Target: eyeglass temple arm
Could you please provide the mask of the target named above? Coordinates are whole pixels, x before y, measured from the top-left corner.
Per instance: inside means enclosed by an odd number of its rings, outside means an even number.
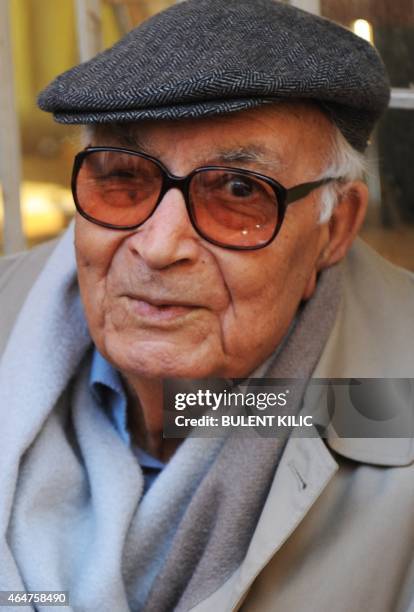
[[[295,187],[286,191],[286,206],[305,197],[314,190],[320,187],[333,181],[338,180],[337,178],[326,178],[315,182],[311,182],[302,184]]]

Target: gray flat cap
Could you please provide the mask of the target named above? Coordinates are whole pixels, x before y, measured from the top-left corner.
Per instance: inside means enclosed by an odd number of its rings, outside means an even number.
[[[375,123],[388,104],[389,96],[389,83],[381,58],[370,44],[335,23],[274,0],[189,0],[173,6],[143,23],[111,48],[59,76],[40,94],[38,102],[41,109],[54,113],[55,120],[62,123],[82,124],[159,119],[197,118],[242,110],[283,99],[300,98],[317,100],[328,113],[350,143],[358,150],[363,150]]]

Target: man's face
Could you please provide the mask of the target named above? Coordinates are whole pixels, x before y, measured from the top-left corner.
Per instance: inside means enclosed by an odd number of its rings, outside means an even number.
[[[320,190],[289,206],[280,232],[271,244],[257,251],[232,251],[210,244],[197,234],[190,223],[182,194],[175,188],[167,193],[152,216],[138,230],[120,231],[102,228],[77,215],[75,240],[80,288],[91,335],[100,352],[128,377],[238,377],[248,375],[271,354],[286,332],[301,301],[308,298],[313,291],[320,255],[327,241],[327,227],[318,224]],[[131,126],[128,139],[137,143],[134,148],[157,157],[174,175],[182,176],[202,165],[226,165],[254,170],[274,178],[287,188],[317,179],[326,165],[332,127],[327,119],[314,107],[296,104],[269,107],[216,118],[170,122],[145,122]],[[92,144],[123,146],[125,141],[102,135]]]

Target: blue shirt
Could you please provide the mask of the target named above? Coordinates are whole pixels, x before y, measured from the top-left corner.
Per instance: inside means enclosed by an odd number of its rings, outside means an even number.
[[[126,445],[128,445],[134,453],[142,469],[144,478],[144,494],[148,490],[162,470],[165,464],[152,456],[137,446],[132,444],[130,435],[127,424],[127,398],[120,375],[114,367],[94,348],[89,384],[91,391],[98,402],[106,411],[116,430]]]

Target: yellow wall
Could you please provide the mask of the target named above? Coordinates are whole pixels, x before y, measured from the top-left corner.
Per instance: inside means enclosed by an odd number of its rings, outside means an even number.
[[[44,113],[37,108],[36,100],[39,92],[56,76],[79,62],[75,7],[75,0],[10,0],[11,18],[11,30],[16,106],[19,119],[22,153],[23,182],[21,192],[21,202],[25,235],[30,245],[56,234],[67,224],[74,209],[69,188],[74,154],[80,149],[78,128],[56,124],[49,113]],[[112,6],[106,1],[102,1],[103,48],[110,46],[119,39],[122,34]],[[2,223],[2,208],[0,200],[0,231]]]

